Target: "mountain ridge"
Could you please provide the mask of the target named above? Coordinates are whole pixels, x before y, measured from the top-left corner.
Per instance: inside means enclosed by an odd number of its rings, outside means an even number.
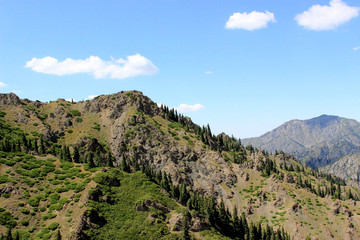
[[[274,153],[275,150],[284,151],[293,154],[298,158],[312,167],[320,167],[334,162],[347,154],[352,154],[360,151],[360,123],[355,120],[329,115],[322,115],[318,117],[306,120],[291,120],[264,134],[259,137],[242,139],[242,142],[246,145],[250,144]],[[338,149],[338,145],[343,147]]]
[[[64,224],[60,230],[62,236],[70,236],[75,229],[78,236],[86,235],[96,240],[105,231],[109,234],[117,233],[113,226],[122,225],[136,234],[136,230],[121,222],[114,223],[112,219],[128,220],[115,213],[123,211],[118,205],[123,199],[137,210],[130,212],[139,217],[139,226],[149,226],[149,220],[163,228],[163,239],[180,239],[179,230],[173,231],[175,222],[176,228],[197,239],[215,239],[208,235],[216,232],[217,239],[240,238],[245,237],[254,239],[266,239],[266,234],[280,234],[282,240],[287,238],[282,228],[296,239],[315,237],[322,239],[335,239],[345,235],[347,239],[359,237],[357,224],[360,220],[358,206],[360,194],[358,188],[347,187],[345,181],[320,173],[300,164],[290,154],[280,153],[275,155],[241,145],[240,140],[221,134],[214,136],[209,126],[198,126],[190,119],[165,106],[159,107],[139,91],[127,91],[109,95],[101,95],[92,100],[74,103],[61,99],[47,103],[22,99],[19,103],[13,95],[10,105],[0,105],[0,151],[2,155],[0,173],[4,182],[0,187],[0,192],[12,190],[0,199],[6,207],[3,211],[17,218],[14,231],[26,231],[20,222],[26,220],[31,228],[35,227],[34,236],[55,236],[49,223],[62,220],[67,211],[72,210],[71,203],[78,206],[71,198],[72,190],[65,187],[74,183],[64,175],[77,166],[92,175],[87,180],[92,189],[81,192],[84,213],[79,223],[69,219],[69,224]],[[137,185],[150,184],[142,179],[146,177],[163,194],[171,198],[189,212],[190,216],[179,212],[151,195],[160,192],[142,193],[149,197],[134,196],[132,200],[118,193],[126,181],[138,192]],[[32,155],[32,162],[44,165],[43,159],[56,158],[54,173],[49,172],[51,181],[33,176],[36,181],[31,181],[23,167],[28,168],[24,154]],[[40,206],[45,212],[33,208],[34,216],[19,215],[21,208],[17,203],[16,187],[28,189],[30,199],[42,196]],[[59,205],[51,207],[49,196],[45,195],[43,182],[58,189],[61,198],[67,197],[70,202],[61,209]],[[186,229],[179,219],[186,219],[191,227],[188,233]],[[37,191],[26,185],[23,181],[33,184]],[[110,208],[115,210],[111,216],[105,212]],[[233,227],[248,226],[247,230]],[[44,216],[54,217],[50,222]],[[21,179],[16,184],[11,181],[15,179]],[[0,232],[4,233],[4,227],[0,225]],[[116,184],[114,189],[108,183]],[[0,96],[9,100],[8,95]],[[75,176],[74,181],[81,181]],[[69,170],[60,169],[67,166]]]

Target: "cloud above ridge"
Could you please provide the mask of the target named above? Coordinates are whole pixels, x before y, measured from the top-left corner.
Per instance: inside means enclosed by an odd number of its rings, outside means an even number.
[[[58,76],[82,73],[87,73],[93,75],[94,78],[104,78],[123,79],[143,75],[151,75],[156,74],[159,70],[150,60],[138,54],[127,56],[126,59],[121,58],[117,59],[112,59],[109,61],[105,61],[96,56],[90,56],[89,58],[76,60],[68,58],[60,62],[55,58],[49,56],[42,58],[33,58],[26,63],[25,67],[30,68],[34,71],[41,73],[58,75]]]
[[[306,11],[295,16],[295,19],[299,25],[303,26],[306,29],[318,31],[335,29],[339,26],[349,21],[353,18],[357,17],[359,13],[359,7],[353,7],[349,6],[341,0],[331,0],[329,6],[313,5]]]
[[[274,14],[268,11],[262,12],[253,11],[249,13],[246,12],[242,13],[237,12],[232,15],[231,15],[225,26],[226,29],[244,29],[250,31],[263,28],[266,28],[268,23],[271,22],[276,22],[274,15]]]
[[[189,112],[193,112],[205,109],[205,107],[203,105],[199,104],[190,105],[186,104],[181,104],[177,107],[175,107],[176,110],[181,113]]]

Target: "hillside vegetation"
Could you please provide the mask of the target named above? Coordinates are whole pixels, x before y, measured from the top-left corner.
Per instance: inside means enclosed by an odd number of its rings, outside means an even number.
[[[198,126],[188,118],[165,106],[159,107],[148,98],[136,91],[100,96],[91,101],[72,103],[61,99],[48,103],[19,99],[15,94],[4,94],[0,96],[1,126],[0,139],[1,169],[0,199],[1,203],[0,232],[24,239],[183,239],[355,239],[360,237],[360,224],[359,189],[332,175],[324,174],[302,165],[290,155],[283,153],[272,154],[250,147],[244,148],[239,139],[231,138],[224,134],[216,136],[211,132],[210,126]]]

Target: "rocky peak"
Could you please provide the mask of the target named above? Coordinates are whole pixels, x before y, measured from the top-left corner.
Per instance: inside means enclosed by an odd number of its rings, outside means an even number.
[[[320,126],[322,128],[324,128],[333,122],[336,121],[340,120],[340,117],[336,116],[328,115],[322,114],[324,115],[307,120],[304,121],[305,124],[311,127]]]
[[[10,94],[0,94],[0,105],[17,105],[21,104],[21,100],[20,99],[17,95],[13,93],[8,93]]]
[[[135,106],[136,110],[143,113],[151,115],[157,114],[161,111],[153,101],[149,98],[143,95],[142,92],[136,91],[122,91],[117,93],[109,95],[102,95],[95,98],[93,100],[87,101],[84,109],[87,111],[95,112],[97,113],[103,110],[108,109],[112,111],[110,118],[116,118],[120,116],[122,112],[131,106]]]

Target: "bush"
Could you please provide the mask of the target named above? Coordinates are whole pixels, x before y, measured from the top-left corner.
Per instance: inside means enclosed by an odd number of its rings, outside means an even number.
[[[81,115],[80,111],[76,110],[71,110],[70,113],[74,116],[81,116]]]
[[[56,214],[52,213],[48,213],[50,214],[47,214],[43,216],[42,215],[42,220],[52,219],[56,217]]]
[[[23,219],[20,223],[22,224],[20,225],[27,226],[29,225],[29,221],[24,219],[24,221]]]
[[[69,188],[67,187],[57,187],[59,188],[55,188],[55,191],[59,193],[61,193],[69,191]]]
[[[9,193],[5,193],[1,195],[3,196],[2,197],[6,198],[10,198],[11,194]]]
[[[100,131],[100,125],[98,123],[94,123],[94,126],[92,128],[98,131]]]
[[[183,139],[187,140],[191,139],[187,136],[182,136]]]
[[[30,212],[30,210],[26,208],[22,208],[21,207],[20,212],[26,215],[28,215]]]
[[[66,131],[70,134],[73,133],[73,130],[70,129]]]
[[[83,119],[81,118],[76,118],[75,121],[79,123],[83,122]]]
[[[74,163],[70,162],[63,162],[58,166],[64,170],[69,170],[69,169],[74,167]]]
[[[17,224],[14,218],[11,214],[10,212],[3,210],[5,209],[0,209],[1,210],[0,213],[0,225],[6,226],[6,227],[10,228],[14,228],[16,225]]]
[[[34,207],[38,207],[39,206],[39,202],[40,200],[36,198],[32,198],[28,199],[28,202],[30,206]]]
[[[55,222],[54,222],[50,224],[48,228],[53,231],[54,230],[58,228],[59,227],[59,223]]]

